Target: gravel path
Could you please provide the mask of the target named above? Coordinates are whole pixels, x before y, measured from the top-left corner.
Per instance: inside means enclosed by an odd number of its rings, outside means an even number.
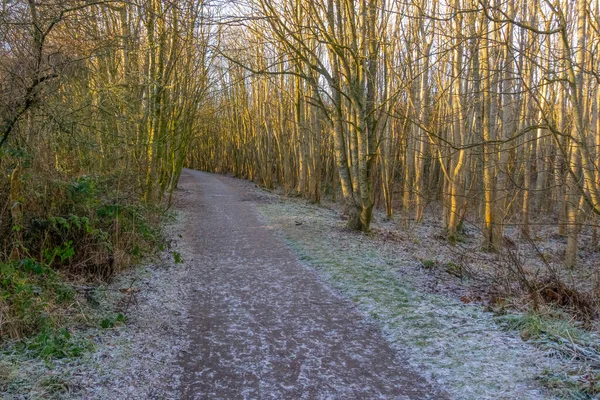
[[[189,347],[180,360],[183,370],[181,398],[190,399],[338,399],[345,398],[444,399],[448,395],[428,382],[406,362],[406,356],[391,348],[375,325],[367,321],[352,303],[326,287],[313,271],[300,264],[296,256],[269,227],[259,221],[255,205],[244,191],[231,184],[229,178],[185,169],[179,186],[185,191],[178,204],[186,216],[183,239],[186,248],[191,250],[188,261],[192,265],[189,275],[193,289],[188,317]]]

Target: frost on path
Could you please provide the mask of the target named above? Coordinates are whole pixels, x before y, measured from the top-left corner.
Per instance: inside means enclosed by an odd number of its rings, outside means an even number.
[[[249,183],[238,190],[236,181],[225,177],[189,171],[182,176],[181,187],[199,196],[190,196],[184,206],[186,210],[194,209],[193,216],[186,220],[186,246],[195,250],[193,263],[194,295],[189,317],[190,346],[182,361],[184,368],[182,399],[445,399],[448,395],[422,377],[418,367],[408,366],[403,352],[393,350],[375,325],[356,310],[352,302],[331,291],[312,270],[301,265],[292,251],[257,219],[255,201]]]
[[[491,314],[483,312],[480,306],[467,305],[449,297],[421,292],[412,285],[410,273],[402,274],[403,263],[414,262],[408,254],[399,259],[397,252],[392,252],[372,238],[346,231],[338,215],[330,210],[294,201],[271,201],[260,206],[262,217],[274,229],[282,232],[288,243],[308,266],[316,270],[325,281],[355,303],[361,311],[379,323],[385,336],[394,347],[408,353],[411,365],[422,368],[430,380],[437,382],[445,388],[457,399],[546,399],[551,397],[535,380],[545,369],[551,367],[552,361],[516,335],[499,330]]]

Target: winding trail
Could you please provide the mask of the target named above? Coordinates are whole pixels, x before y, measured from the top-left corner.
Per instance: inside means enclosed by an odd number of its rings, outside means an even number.
[[[447,394],[427,382],[405,362],[405,358],[392,349],[382,337],[377,327],[366,321],[350,302],[337,295],[318,279],[315,273],[298,262],[297,258],[273,232],[258,219],[253,199],[229,178],[185,169],[180,185],[186,192],[179,204],[186,214],[184,242],[193,250],[190,275],[195,287],[189,325],[191,345],[181,360],[184,370],[181,398],[189,399],[446,399]]]

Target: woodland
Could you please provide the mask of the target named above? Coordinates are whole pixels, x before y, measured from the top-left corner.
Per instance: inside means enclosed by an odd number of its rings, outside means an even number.
[[[195,1],[175,3],[147,2],[141,4],[107,1],[3,1],[0,16],[0,39],[2,43],[0,59],[0,162],[2,173],[0,184],[0,260],[2,267],[2,288],[0,337],[12,338],[33,334],[48,326],[55,326],[60,316],[48,311],[69,303],[76,294],[64,279],[106,279],[157,247],[159,219],[166,209],[182,168],[190,139],[205,119],[209,68],[208,29],[201,22],[205,5]]]
[[[80,286],[107,279],[162,247],[160,230],[183,167],[246,178],[265,188],[318,203],[335,204],[345,215],[348,230],[369,233],[375,220],[390,221],[401,231],[435,218],[444,227],[437,232],[448,246],[460,246],[474,229],[478,252],[509,255],[517,272],[510,277],[538,304],[550,288],[560,304],[595,320],[600,296],[596,257],[600,248],[600,0],[131,0],[1,0],[0,27],[0,340],[23,338],[60,327]],[[539,243],[542,230],[557,242],[559,256],[549,262],[541,253],[545,276],[529,273],[514,253],[515,242]],[[572,279],[585,281],[585,291]]]
[[[600,176],[600,80],[598,58],[600,39],[600,4],[596,1],[367,1],[281,1],[257,0],[224,4],[210,19],[217,21],[217,44],[211,72],[210,117],[193,137],[186,155],[186,165],[203,170],[229,174],[318,203],[334,203],[343,210],[349,229],[369,233],[374,220],[392,221],[400,234],[434,223],[438,232],[420,239],[442,238],[459,260],[477,253],[471,263],[474,270],[489,262],[488,254],[495,254],[504,292],[509,287],[528,294],[528,305],[549,301],[595,318],[598,307],[598,275]],[[423,259],[425,266],[438,263],[434,253]]]

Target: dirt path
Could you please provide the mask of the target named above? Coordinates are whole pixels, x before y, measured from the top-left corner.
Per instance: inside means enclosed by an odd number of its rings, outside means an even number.
[[[189,318],[190,347],[181,360],[183,366],[182,399],[363,399],[383,398],[406,399],[443,399],[447,396],[407,366],[402,355],[391,349],[375,326],[365,321],[352,304],[328,289],[313,272],[302,266],[291,251],[257,217],[255,204],[226,177],[185,170],[180,185],[186,192],[178,205],[186,212],[184,242],[194,251],[190,275],[195,287]]]

